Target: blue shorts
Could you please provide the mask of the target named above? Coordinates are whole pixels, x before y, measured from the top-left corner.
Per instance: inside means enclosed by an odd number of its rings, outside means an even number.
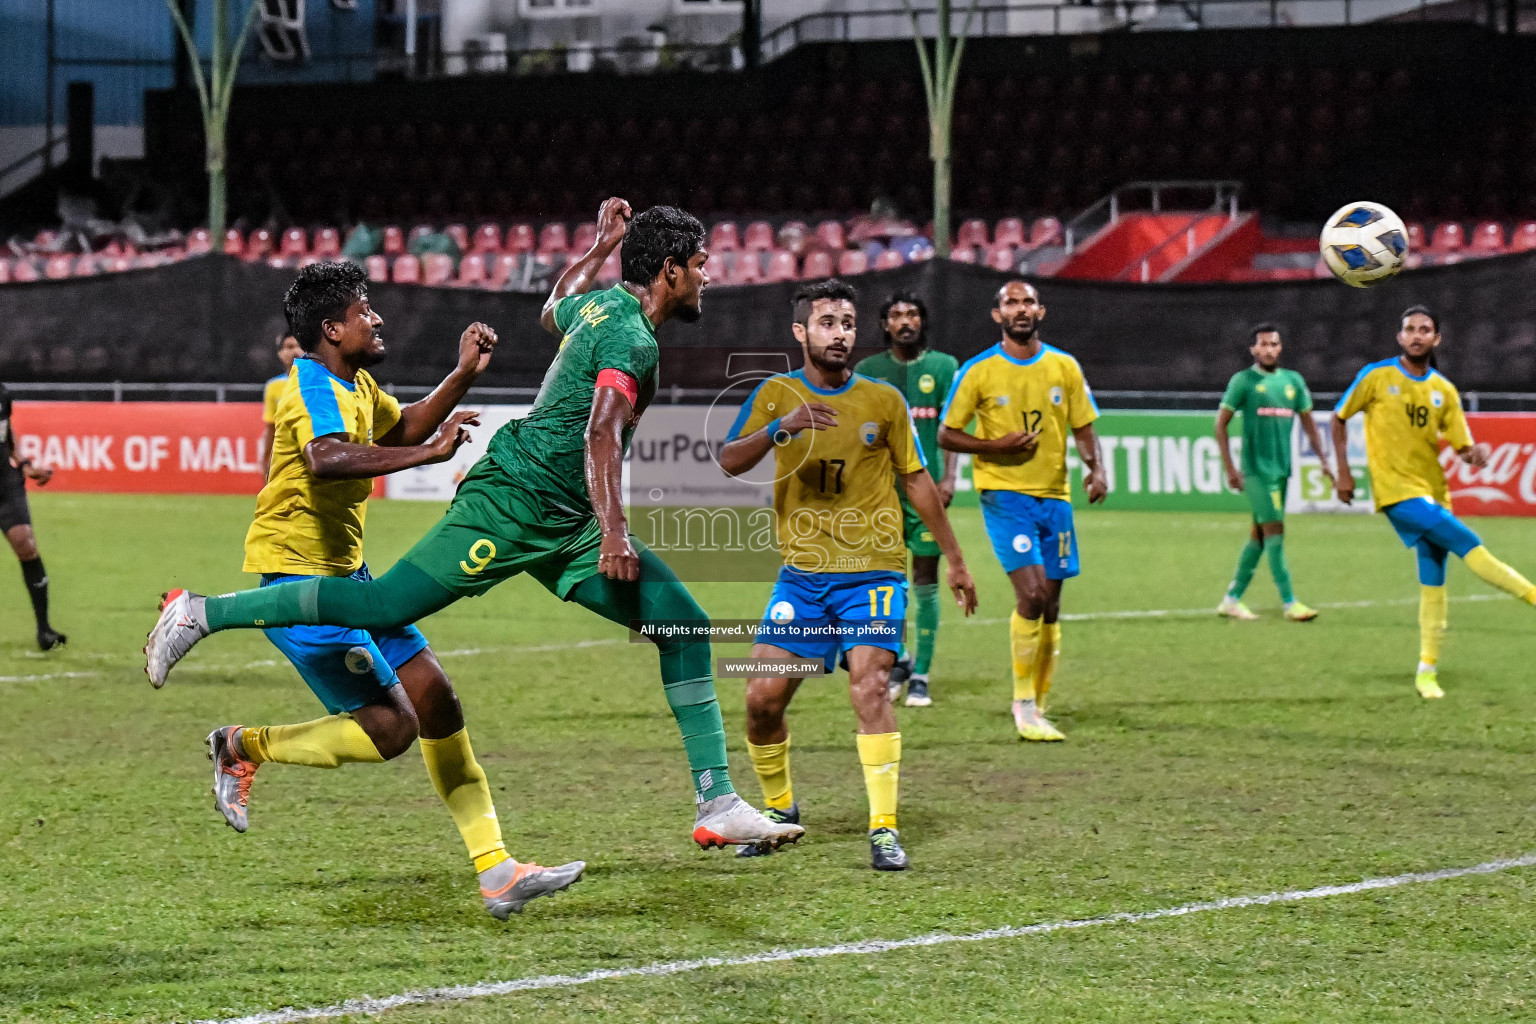
[[[786,566],[781,569],[756,636],[756,642],[776,646],[799,658],[822,658],[831,672],[843,651],[854,646],[873,646],[897,652],[901,645],[907,607],[908,588],[905,574],[892,571],[872,571],[849,573],[804,573]]]
[[[378,701],[383,691],[399,682],[396,670],[429,646],[425,636],[413,625],[377,632],[326,625],[302,625],[264,630],[265,635],[285,655],[331,714],[351,711]],[[262,586],[314,578],[301,575],[267,574],[262,577]],[[349,578],[365,581],[373,579],[365,564]]]
[[[1062,499],[1042,498],[1011,491],[986,490],[981,492],[980,501],[985,526],[998,560],[1007,573],[1028,566],[1043,566],[1047,579],[1064,580],[1080,574],[1079,554],[1071,502]]]
[[[1428,498],[1418,497],[1386,506],[1382,510],[1405,545],[1416,550],[1420,583],[1439,587],[1445,584],[1445,569],[1448,551],[1462,557],[1482,544],[1480,539],[1449,510]]]

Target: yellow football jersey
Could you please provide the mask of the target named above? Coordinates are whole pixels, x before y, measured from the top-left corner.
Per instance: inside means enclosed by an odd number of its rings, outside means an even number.
[[[993,440],[1021,430],[1042,431],[1034,457],[973,454],[973,478],[976,489],[1015,491],[1043,498],[1070,499],[1066,460],[1069,433],[1098,419],[1097,407],[1077,360],[1063,351],[1044,344],[1035,356],[1025,361],[1012,357],[1000,342],[962,365],[954,380],[941,417],[943,425],[964,431],[974,416],[978,439]]]
[[[383,391],[366,371],[359,370],[354,383],[334,376],[319,361],[301,356],[286,380],[277,406],[270,472],[267,483],[258,496],[256,515],[245,540],[245,572],[339,576],[349,575],[361,566],[365,504],[373,487],[370,479],[323,480],[313,477],[302,453],[309,442],[319,436],[338,435],[355,444],[372,444],[401,419],[399,402]]]
[[[1364,411],[1368,471],[1376,510],[1416,497],[1428,498],[1449,509],[1452,503],[1439,458],[1439,442],[1443,439],[1458,450],[1473,444],[1456,387],[1434,368],[1419,378],[1406,373],[1397,357],[1364,366],[1336,406],[1335,415],[1344,420]]]
[[[292,374],[292,370],[287,374],[282,374],[272,377],[266,382],[263,393],[263,423],[270,425],[275,424],[279,402],[285,385]]]
[[[842,387],[828,392],[809,383],[801,370],[763,380],[747,400],[727,436],[728,443],[783,418],[800,405],[811,402],[825,403],[836,410],[837,426],[822,430],[805,430],[774,446],[774,498],[779,544],[785,564],[807,573],[862,572],[880,570],[906,572],[907,558],[896,478],[926,468],[905,399],[894,386],[854,373]]]

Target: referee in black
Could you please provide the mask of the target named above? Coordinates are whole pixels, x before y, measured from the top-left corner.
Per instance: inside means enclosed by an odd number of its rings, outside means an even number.
[[[17,453],[12,418],[12,401],[8,390],[0,382],[0,528],[20,562],[24,580],[33,607],[37,629],[36,638],[41,650],[46,651],[65,643],[67,638],[51,626],[48,616],[48,578],[36,544],[26,492],[26,480],[33,480],[40,486],[47,484],[53,475],[51,468],[37,466]]]

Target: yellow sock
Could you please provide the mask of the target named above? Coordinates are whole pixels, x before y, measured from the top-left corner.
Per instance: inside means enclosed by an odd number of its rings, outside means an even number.
[[[1038,619],[1024,619],[1015,608],[1011,615],[1009,631],[1012,657],[1015,701],[1034,699],[1035,693],[1033,673],[1041,636],[1042,621]]]
[[[273,762],[327,768],[335,768],[347,763],[381,763],[385,760],[366,733],[350,714],[343,713],[305,723],[265,727],[243,728],[239,734],[240,745],[254,763]]]
[[[1530,604],[1536,605],[1536,585],[1508,565],[1494,557],[1485,546],[1478,546],[1464,556],[1466,566],[1487,583]]]
[[[789,765],[790,739],[787,735],[785,741],[765,745],[747,744],[749,757],[759,780],[767,807],[786,811],[793,803],[793,796]]]
[[[466,728],[442,739],[420,738],[421,750],[428,774],[436,791],[447,807],[460,833],[477,872],[482,872],[508,859],[505,849],[495,807],[484,772],[475,759]]]
[[[1432,666],[1437,664],[1442,640],[1447,627],[1448,596],[1445,586],[1422,585],[1419,615],[1421,634],[1420,662]]]
[[[863,770],[870,808],[869,829],[886,828],[896,829],[901,736],[899,732],[879,734],[860,734],[856,737],[858,751]]]
[[[1043,713],[1045,709],[1046,699],[1051,687],[1054,671],[1059,657],[1061,632],[1059,623],[1042,623],[1032,676],[1035,696],[1039,710]]]

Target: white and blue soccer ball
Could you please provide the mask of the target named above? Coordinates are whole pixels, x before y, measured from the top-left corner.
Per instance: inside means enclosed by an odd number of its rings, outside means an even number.
[[[1370,287],[1397,274],[1401,270],[1409,251],[1407,230],[1401,218],[1389,208],[1379,203],[1362,201],[1346,204],[1327,219],[1320,238],[1321,255],[1334,276],[1347,285],[1358,288]]]

